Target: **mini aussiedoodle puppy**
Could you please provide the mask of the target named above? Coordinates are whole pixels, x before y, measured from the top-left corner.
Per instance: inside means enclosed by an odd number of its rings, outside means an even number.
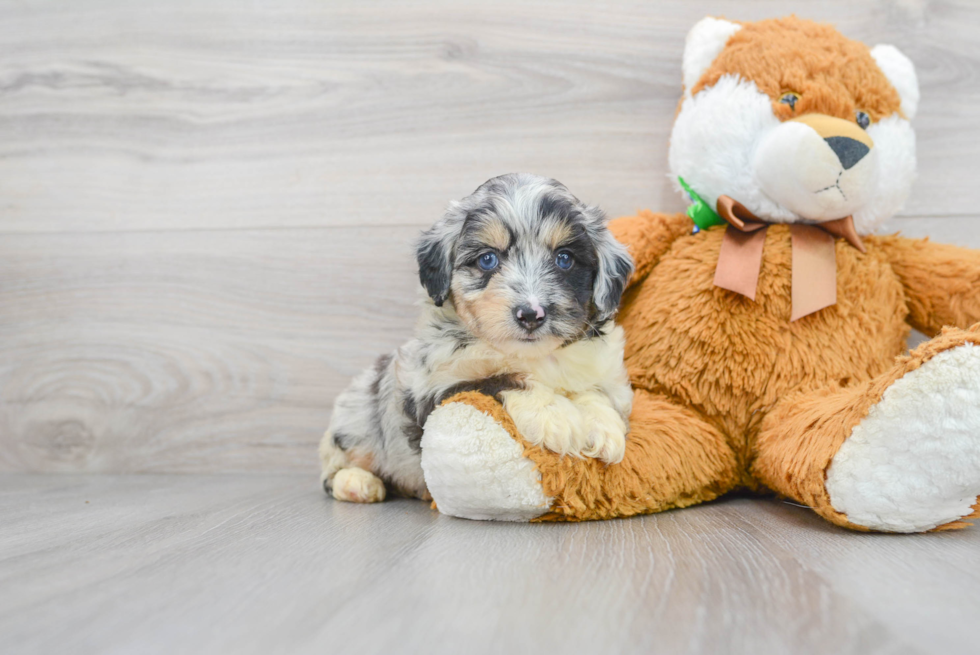
[[[599,208],[583,204],[557,181],[527,174],[510,174],[491,179],[466,198],[451,204],[443,218],[421,236],[417,249],[420,279],[428,294],[414,338],[357,377],[337,399],[329,427],[320,445],[323,486],[337,499],[358,502],[382,501],[387,489],[406,496],[428,498],[420,461],[420,444],[427,417],[441,401],[463,390],[477,390],[499,398],[525,439],[562,454],[596,457],[612,464],[622,460],[633,395],[623,361],[623,330],[611,322],[634,264],[625,249],[606,228],[606,218]]]

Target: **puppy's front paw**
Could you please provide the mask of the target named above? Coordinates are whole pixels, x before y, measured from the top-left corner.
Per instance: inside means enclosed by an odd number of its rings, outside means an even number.
[[[559,454],[572,454],[578,456],[588,445],[581,414],[574,404],[566,397],[554,394],[551,390],[544,387],[537,386],[527,390],[502,392],[504,407],[525,439],[532,444],[539,445]]]
[[[588,393],[577,396],[573,401],[582,416],[589,445],[582,451],[583,455],[597,458],[610,464],[620,463],[625,454],[627,426],[623,418],[612,406],[608,398],[600,393]]]
[[[335,499],[343,501],[363,503],[371,503],[383,501],[386,495],[384,483],[370,472],[359,468],[353,467],[339,470],[334,477],[332,483],[332,494]]]

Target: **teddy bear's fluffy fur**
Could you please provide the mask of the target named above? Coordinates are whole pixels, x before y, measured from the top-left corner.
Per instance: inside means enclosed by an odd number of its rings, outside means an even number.
[[[532,463],[540,482],[525,469],[487,481],[499,500],[509,483],[525,505],[515,516],[540,520],[576,520],[618,517],[693,505],[739,488],[775,492],[809,506],[830,522],[853,529],[910,532],[961,527],[978,515],[980,487],[980,252],[869,232],[898,208],[915,165],[897,187],[892,179],[865,178],[876,185],[855,217],[868,252],[862,253],[841,239],[836,242],[837,303],[791,323],[791,228],[778,224],[768,228],[755,301],[713,285],[724,226],[693,233],[688,217],[647,212],[613,221],[609,227],[635,258],[637,269],[618,316],[627,338],[625,358],[635,390],[630,437],[623,462],[612,467],[591,459],[563,458],[524,441],[498,403],[480,394],[462,394],[438,409],[423,441],[423,464],[430,490],[442,511],[472,517],[506,516],[495,500],[455,502],[453,492],[466,482],[465,466],[453,468],[455,443],[440,434],[470,411],[492,416],[501,428],[494,436],[484,430],[470,452],[486,451],[494,439],[516,442],[519,459]],[[792,18],[744,25],[716,22],[705,25],[723,36],[717,49],[685,54],[685,104],[726,79],[750,82],[770,100],[777,126],[791,116],[780,98],[789,86],[801,93],[796,112],[816,112],[849,121],[862,109],[876,122],[907,123],[919,99],[913,78],[903,77],[904,58],[888,50],[871,51],[828,28]],[[774,224],[809,218],[782,208],[769,212],[761,200],[751,208]],[[905,355],[910,325],[933,338]],[[706,178],[696,188],[704,197],[730,193]],[[750,188],[742,201],[754,202]]]

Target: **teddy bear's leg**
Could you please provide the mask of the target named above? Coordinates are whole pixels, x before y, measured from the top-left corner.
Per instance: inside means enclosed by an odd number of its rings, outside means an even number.
[[[951,328],[897,360],[892,368],[871,381],[853,387],[797,394],[783,399],[764,419],[756,445],[752,473],[770,488],[808,505],[831,522],[854,529],[894,532],[914,532],[965,527],[964,519],[978,518],[980,487],[980,324],[967,331]]]
[[[466,518],[512,520],[582,520],[621,517],[687,506],[715,498],[735,487],[740,479],[736,457],[722,434],[691,409],[673,403],[664,397],[637,389],[630,421],[631,428],[623,461],[611,466],[595,459],[559,455],[523,441],[503,407],[493,399],[471,391],[453,397],[429,416],[422,441],[422,464],[429,490],[441,512]]]
[[[524,446],[515,438],[516,430],[500,404],[491,397],[475,392],[463,392],[452,397],[431,413],[426,422],[421,443],[422,453],[421,461],[427,488],[440,512],[457,517],[479,520],[527,521],[548,513],[552,500],[545,493],[541,484],[541,477],[530,460],[524,457]]]

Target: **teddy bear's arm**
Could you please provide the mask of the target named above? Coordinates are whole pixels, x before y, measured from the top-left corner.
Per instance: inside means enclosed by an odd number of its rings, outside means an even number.
[[[593,457],[564,456],[528,442],[520,433],[511,417],[496,399],[476,392],[464,392],[445,401],[427,420],[421,444],[421,464],[428,489],[442,513],[471,519],[523,521],[571,521],[614,518],[657,512],[710,500],[734,488],[740,481],[738,459],[722,433],[694,410],[664,396],[638,389],[635,394],[630,417],[631,430],[622,462],[610,465]]]
[[[899,277],[904,287],[910,312],[908,322],[916,329],[931,337],[939,333],[944,326],[953,326],[964,329],[980,321],[980,251],[931,242],[927,239],[912,239],[894,236],[880,238],[880,243],[887,255],[892,268]]]
[[[655,213],[644,210],[633,216],[617,218],[610,222],[609,227],[616,239],[627,246],[635,262],[636,270],[631,280],[631,285],[645,278],[676,239],[692,232],[693,222],[684,214],[669,214]]]

